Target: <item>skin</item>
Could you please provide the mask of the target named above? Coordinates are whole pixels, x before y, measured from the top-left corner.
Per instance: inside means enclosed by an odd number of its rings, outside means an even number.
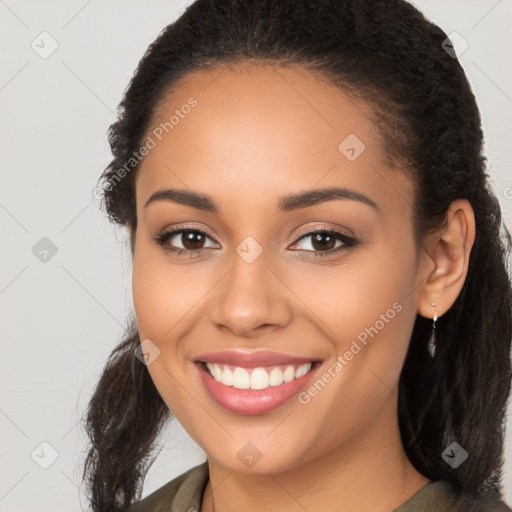
[[[133,298],[141,340],[150,339],[161,352],[148,368],[156,387],[176,418],[207,454],[210,476],[201,511],[317,511],[344,510],[392,511],[430,481],[414,469],[404,452],[398,429],[397,406],[398,381],[417,313],[429,318],[447,312],[460,292],[465,278],[474,235],[474,215],[468,201],[458,200],[451,205],[445,230],[427,240],[425,253],[414,245],[412,217],[413,191],[408,176],[387,167],[384,149],[367,106],[354,103],[338,89],[301,69],[241,66],[227,70],[211,70],[194,73],[168,95],[150,126],[158,126],[193,95],[199,104],[145,156],[136,178],[137,228],[130,231],[133,245]],[[219,350],[271,350],[322,361],[319,377],[347,351],[358,334],[374,324],[396,302],[402,308],[324,388],[305,405],[294,399],[266,414],[245,417],[222,409],[207,393],[192,362],[198,355]],[[379,210],[352,199],[333,200],[284,213],[277,209],[278,201],[283,195],[331,186],[353,189],[374,201]],[[153,240],[165,230],[183,228],[183,224],[207,232],[203,255],[171,254]],[[155,191],[176,187],[210,195],[221,208],[217,214],[164,200],[143,206]],[[313,256],[324,249],[313,246],[313,237],[300,238],[301,230],[336,229],[360,242],[323,258]],[[355,161],[349,161],[337,147],[350,134],[355,134],[367,147]],[[235,250],[248,235],[255,239],[264,252],[249,264]],[[254,444],[262,457],[249,469],[236,455],[247,442]],[[193,248],[179,234],[166,242],[178,248]],[[344,244],[337,241],[323,250],[333,250]]]

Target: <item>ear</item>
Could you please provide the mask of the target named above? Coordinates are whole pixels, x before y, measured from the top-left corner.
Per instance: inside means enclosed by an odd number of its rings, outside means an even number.
[[[431,242],[429,254],[424,255],[422,276],[427,275],[420,290],[418,308],[418,312],[422,317],[433,318],[436,311],[439,317],[446,312],[453,304],[459,295],[467,275],[470,254],[475,238],[475,222],[473,209],[468,201],[464,199],[457,199],[451,203],[446,215],[446,224],[442,232],[436,234]],[[435,309],[431,304],[435,303]]]

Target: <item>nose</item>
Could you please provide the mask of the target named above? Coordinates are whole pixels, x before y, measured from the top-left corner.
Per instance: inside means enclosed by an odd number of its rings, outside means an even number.
[[[269,332],[283,328],[291,321],[292,313],[289,297],[293,295],[276,275],[280,273],[268,267],[266,259],[263,254],[250,264],[235,253],[232,266],[217,287],[217,294],[213,298],[210,318],[217,328],[241,337],[252,338],[265,331]]]

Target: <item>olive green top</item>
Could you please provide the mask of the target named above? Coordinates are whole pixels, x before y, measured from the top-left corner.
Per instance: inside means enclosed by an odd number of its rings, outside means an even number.
[[[209,479],[208,464],[205,462],[180,475],[130,507],[128,512],[200,512],[203,495]],[[477,499],[459,495],[455,493],[449,482],[443,481],[431,481],[418,491],[410,498],[393,512],[499,512],[512,511],[500,499]]]

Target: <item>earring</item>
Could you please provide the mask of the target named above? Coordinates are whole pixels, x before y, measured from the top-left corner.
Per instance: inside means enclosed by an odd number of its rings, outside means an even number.
[[[428,342],[428,351],[431,357],[434,358],[436,349],[435,336],[435,325],[438,317],[437,316],[437,312],[435,309],[435,304],[431,303],[434,308],[434,314],[433,321],[432,330],[429,341]]]

